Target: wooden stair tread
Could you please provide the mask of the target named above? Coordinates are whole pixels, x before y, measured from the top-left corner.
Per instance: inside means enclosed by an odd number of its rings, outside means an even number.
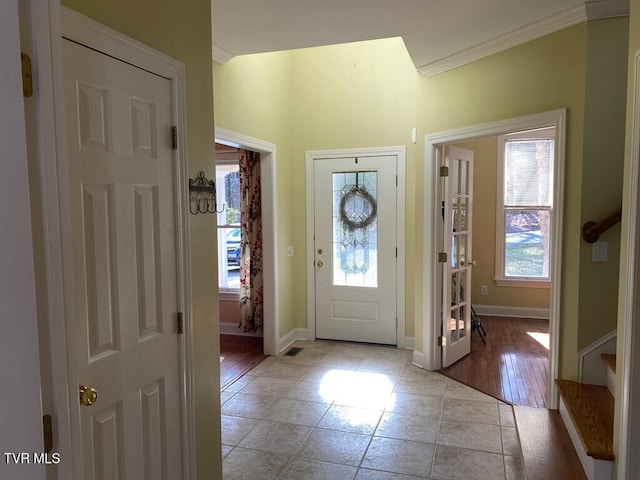
[[[587,454],[596,459],[612,461],[615,459],[613,451],[613,436],[614,398],[605,386],[589,385],[567,380],[556,380],[557,386]]]
[[[607,365],[613,372],[615,375],[616,371],[616,355],[614,354],[603,354],[605,353],[601,354],[601,357]]]
[[[521,406],[513,406],[514,414],[521,445],[527,480],[557,480],[561,479],[582,480],[588,480],[570,438],[560,414],[557,410],[551,410]]]

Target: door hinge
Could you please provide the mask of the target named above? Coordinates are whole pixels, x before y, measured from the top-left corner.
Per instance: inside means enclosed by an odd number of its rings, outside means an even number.
[[[178,311],[177,316],[177,333],[180,334],[184,334],[184,322],[183,313]]]
[[[177,126],[172,126],[171,129],[171,143],[173,151],[178,149],[178,139]]]
[[[449,175],[449,167],[447,166],[441,166],[439,172],[440,177],[448,177]]]
[[[30,57],[25,53],[21,53],[22,81],[23,79],[23,93],[24,97],[31,97],[33,94],[32,66]]]
[[[447,345],[447,341],[445,336],[439,336],[438,339],[438,347],[446,347]]]
[[[48,454],[53,451],[53,436],[52,415],[44,415],[43,418],[44,453]]]
[[[441,263],[446,263],[448,258],[447,253],[445,252],[439,252],[438,255],[438,262]]]

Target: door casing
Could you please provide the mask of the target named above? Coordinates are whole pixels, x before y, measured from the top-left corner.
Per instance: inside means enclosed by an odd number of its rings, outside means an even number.
[[[316,305],[315,296],[315,285],[314,264],[315,260],[314,243],[314,223],[315,201],[314,178],[314,161],[333,158],[379,156],[395,155],[397,159],[397,187],[396,244],[398,249],[397,258],[396,312],[397,318],[397,348],[414,348],[414,338],[405,338],[405,199],[403,193],[405,189],[406,151],[404,146],[390,147],[332,150],[306,151],[306,254],[307,292],[307,325],[306,334],[302,334],[301,338],[312,340],[316,339],[315,320]]]
[[[437,370],[441,368],[440,347],[437,346],[437,339],[440,334],[439,312],[438,265],[437,261],[438,235],[437,229],[433,228],[440,213],[440,185],[438,173],[440,146],[481,137],[492,136],[544,127],[556,127],[556,158],[554,174],[554,215],[552,227],[552,254],[551,265],[549,373],[547,406],[558,409],[558,392],[554,380],[558,375],[559,351],[558,347],[560,315],[562,244],[562,229],[564,194],[564,176],[566,133],[566,108],[546,112],[429,135],[425,136],[425,176],[424,191],[432,194],[425,194],[424,215],[424,243],[423,290],[424,294],[423,315],[425,322],[423,330],[423,352],[414,351],[414,363],[428,370]]]

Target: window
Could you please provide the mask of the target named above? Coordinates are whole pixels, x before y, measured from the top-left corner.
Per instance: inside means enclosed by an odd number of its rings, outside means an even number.
[[[217,159],[216,164],[216,200],[219,211],[224,204],[224,211],[217,213],[218,235],[218,244],[219,282],[220,292],[225,293],[236,294],[240,286],[239,273],[241,254],[240,200],[240,175],[236,152],[235,160],[226,155],[218,154],[223,159]]]
[[[555,128],[544,129],[502,136],[498,138],[498,174],[496,256],[496,281],[497,285],[549,287],[550,278],[551,236],[551,220],[553,212],[553,185]]]

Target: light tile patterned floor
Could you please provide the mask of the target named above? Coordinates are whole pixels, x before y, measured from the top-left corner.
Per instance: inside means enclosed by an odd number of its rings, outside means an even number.
[[[222,431],[224,479],[289,480],[421,480],[519,480],[525,478],[520,446],[511,407],[441,375],[412,366],[410,351],[387,347],[325,341],[295,343],[304,349],[296,356],[270,357],[222,392]]]

